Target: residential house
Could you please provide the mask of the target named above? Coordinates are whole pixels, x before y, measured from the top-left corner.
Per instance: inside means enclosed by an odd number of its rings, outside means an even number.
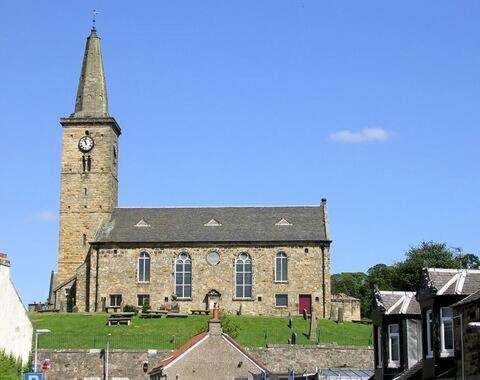
[[[468,380],[480,379],[480,283],[477,284],[479,290],[471,295],[452,305],[454,312],[455,323],[454,328],[456,371],[457,378]]]
[[[199,333],[193,337],[168,357],[160,362],[150,373],[150,380],[191,379],[261,379],[266,377],[267,369],[242,348],[229,336],[223,332],[221,322],[218,318],[218,308],[215,308],[213,318],[208,325],[208,331]]]
[[[415,297],[415,292],[391,291],[380,291],[377,287],[374,291],[374,302],[372,316],[374,331],[375,361],[375,379],[394,379],[401,373],[416,364],[421,358],[421,344],[422,340],[420,307]]]
[[[422,379],[453,378],[455,374],[455,343],[454,320],[458,318],[454,313],[452,305],[477,291],[480,283],[480,270],[474,270],[426,268],[422,270],[420,283],[416,298],[420,305],[422,320],[423,370]]]

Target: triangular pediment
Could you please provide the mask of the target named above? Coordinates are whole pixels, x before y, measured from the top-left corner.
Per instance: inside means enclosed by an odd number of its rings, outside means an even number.
[[[284,218],[282,218],[282,219],[278,221],[275,225],[278,226],[289,226],[293,225]]]
[[[149,225],[144,219],[142,219],[134,226],[137,227],[150,227],[150,223]]]
[[[222,224],[218,221],[217,220],[212,218],[209,222],[205,223],[204,226],[212,227],[221,226]]]

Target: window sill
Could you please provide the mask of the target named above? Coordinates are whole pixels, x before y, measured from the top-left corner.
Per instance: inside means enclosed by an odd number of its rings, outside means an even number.
[[[279,306],[275,305],[275,308],[280,309],[286,309],[289,307],[287,306]]]
[[[400,364],[396,362],[389,362],[388,364],[388,368],[399,368]]]
[[[254,298],[234,298],[236,297],[232,298],[233,301],[254,301]]]
[[[150,281],[137,281],[137,284],[141,284],[142,285],[146,284],[150,284]]]
[[[274,280],[274,283],[277,284],[288,284],[288,281],[278,281]]]
[[[178,301],[192,301],[192,298],[179,298],[179,297],[175,300]]]
[[[440,352],[440,356],[441,358],[452,357],[454,356],[454,354],[453,350],[445,350]]]
[[[429,352],[426,356],[427,359],[429,359],[433,358],[433,352]]]

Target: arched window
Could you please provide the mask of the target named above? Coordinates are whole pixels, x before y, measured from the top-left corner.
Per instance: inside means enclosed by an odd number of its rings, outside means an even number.
[[[175,262],[175,295],[180,299],[190,299],[192,294],[191,292],[192,284],[192,262],[190,256],[186,253],[181,253],[177,258]]]
[[[288,280],[288,259],[287,255],[283,252],[281,252],[276,254],[275,261],[275,282],[287,282]]]
[[[150,256],[147,252],[142,252],[139,257],[138,260],[138,282],[149,282],[150,280]]]
[[[248,299],[252,298],[252,261],[250,256],[246,253],[241,253],[235,261],[235,297]]]

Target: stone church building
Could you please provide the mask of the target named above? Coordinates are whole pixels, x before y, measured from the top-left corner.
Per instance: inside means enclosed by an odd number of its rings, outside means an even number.
[[[50,302],[58,309],[72,311],[104,311],[107,306],[120,307],[128,304],[140,307],[146,302],[157,310],[175,297],[181,310],[187,312],[193,309],[211,309],[215,303],[226,312],[265,315],[285,315],[314,310],[318,317],[330,317],[330,240],[326,199],[316,206],[252,207],[118,208],[118,167],[120,163],[120,127],[109,111],[100,40],[94,27],[87,39],[74,113],[60,120],[63,132],[62,147],[58,273]]]

